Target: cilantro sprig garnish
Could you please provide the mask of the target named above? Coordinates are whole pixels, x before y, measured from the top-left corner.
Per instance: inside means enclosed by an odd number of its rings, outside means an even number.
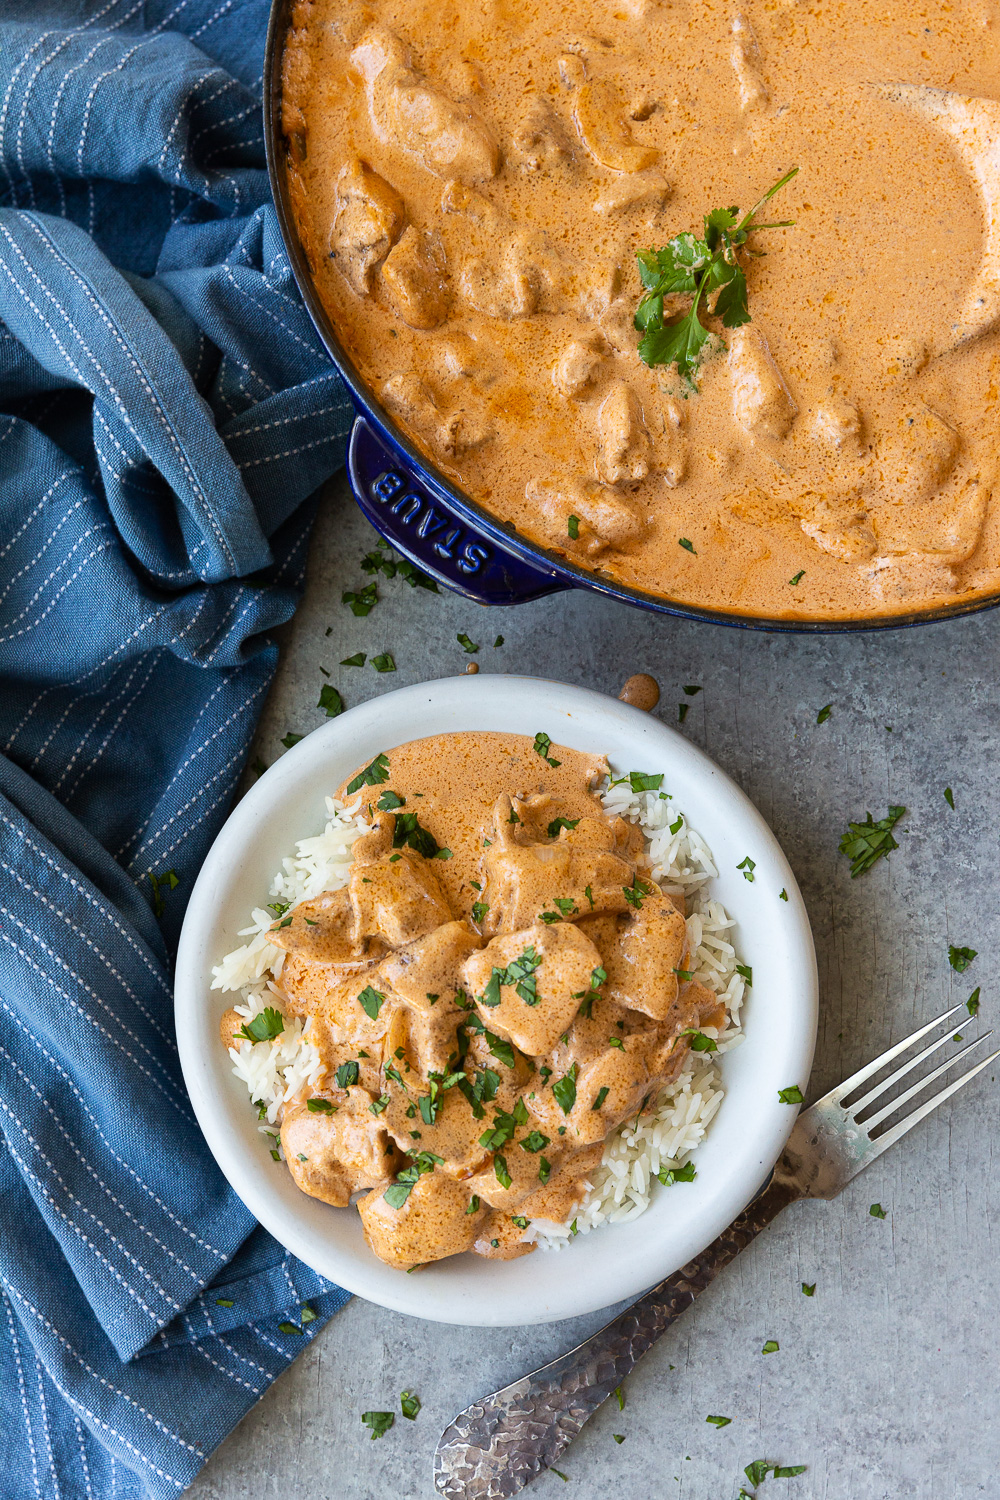
[[[699,309],[713,292],[718,293],[710,314],[720,318],[724,327],[731,330],[750,322],[746,277],[737,255],[755,230],[793,227],[793,221],[758,222],[755,216],[799,171],[796,166],[775,183],[741,219],[738,206],[717,209],[704,216],[704,238],[687,231],[675,237],[663,248],[637,251],[640,277],[645,291],[634,316],[634,327],[642,334],[638,354],[649,367],[676,364],[679,376],[693,389],[697,389],[695,375],[711,333],[699,318]],[[683,317],[664,324],[664,298],[679,294],[693,295],[692,305]]]
[[[273,1040],[284,1031],[284,1015],[275,1008],[265,1007],[262,1011],[244,1024],[236,1035],[241,1039],[249,1040],[253,1043]]]

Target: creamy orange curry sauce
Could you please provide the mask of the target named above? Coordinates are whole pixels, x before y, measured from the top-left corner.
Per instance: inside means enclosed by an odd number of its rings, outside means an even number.
[[[707,0],[486,0],[481,4],[298,0],[284,58],[284,117],[295,218],[324,303],[358,369],[433,463],[504,522],[605,576],[670,598],[754,614],[821,619],[896,612],[968,598],[1000,588],[1000,509],[990,499],[995,477],[1000,244],[1000,12],[996,0],[941,5],[900,0],[759,0],[744,7]],[[635,252],[702,228],[703,215],[721,206],[750,205],[793,165],[800,172],[770,208],[796,227],[754,236],[739,256],[747,274],[751,323],[729,332],[709,313],[705,323],[718,335],[691,388],[671,367],[645,368],[632,319],[641,293]],[[676,297],[665,311],[686,312],[691,297]]]
[[[323,1087],[285,1105],[279,1132],[289,1169],[301,1190],[337,1207],[357,1201],[368,1243],[385,1262],[406,1269],[467,1250],[505,1260],[532,1250],[522,1239],[531,1217],[565,1222],[584,1196],[587,1176],[600,1162],[605,1138],[677,1075],[700,1028],[725,1024],[720,999],[688,976],[683,898],[662,892],[647,876],[639,829],[605,813],[595,789],[608,773],[605,760],[518,735],[463,733],[411,742],[372,762],[360,795],[372,829],[355,841],[349,886],[300,904],[276,923],[269,939],[286,952],[279,983],[285,1015],[311,1016],[310,1035],[327,1069]],[[243,1018],[229,1010],[221,1023],[224,1044],[232,1045]]]

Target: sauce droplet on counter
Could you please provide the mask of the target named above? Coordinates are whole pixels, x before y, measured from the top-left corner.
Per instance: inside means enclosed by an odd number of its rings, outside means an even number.
[[[618,696],[621,701],[645,711],[652,711],[656,706],[660,697],[659,685],[653,677],[644,673],[638,673],[628,677]]]

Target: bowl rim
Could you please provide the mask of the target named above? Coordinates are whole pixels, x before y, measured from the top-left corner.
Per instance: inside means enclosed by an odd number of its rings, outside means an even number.
[[[204,861],[185,912],[175,970],[175,1018],[182,1071],[200,1128],[220,1169],[244,1204],[287,1250],[345,1289],[402,1313],[468,1326],[499,1326],[552,1321],[597,1310],[639,1293],[693,1258],[735,1219],[768,1177],[795,1122],[797,1111],[777,1102],[776,1085],[807,1084],[816,1037],[818,979],[812,934],[801,893],[776,838],[749,799],[705,753],[653,716],[590,689],[541,678],[497,675],[447,678],[398,689],[369,700],[313,731],[265,773],[232,811]],[[751,1128],[723,1103],[717,1120],[732,1119],[736,1138],[726,1144],[717,1124],[699,1149],[699,1162],[712,1158],[713,1170],[656,1234],[634,1236],[628,1224],[605,1229],[562,1252],[500,1263],[465,1255],[429,1266],[413,1277],[385,1266],[365,1246],[358,1215],[333,1209],[299,1192],[286,1170],[271,1177],[266,1145],[218,1040],[218,1019],[233,997],[210,989],[210,968],[229,948],[259,894],[240,892],[240,882],[276,869],[295,841],[317,827],[312,810],[304,822],[303,801],[310,796],[320,818],[323,800],[355,766],[416,737],[465,729],[503,728],[514,713],[509,732],[529,733],[520,722],[543,721],[553,741],[593,752],[635,754],[693,790],[678,794],[679,808],[698,790],[718,810],[719,827],[752,841],[759,884],[748,885],[721,871],[745,909],[741,917],[729,894],[723,900],[738,922],[772,923],[776,971],[784,976],[782,995],[765,998],[767,979],[752,995],[751,1016],[758,1015],[753,1067],[761,1070],[759,1113]],[[575,1274],[525,1276],[516,1268],[567,1262]],[[737,1071],[736,1087],[756,1099],[757,1080],[743,1084]],[[783,1019],[779,1028],[765,1018],[775,1004]],[[262,869],[250,878],[242,872],[256,859]],[[298,815],[299,828],[286,833],[286,819]],[[739,939],[745,957],[754,931]],[[726,1059],[751,1052],[745,1043]]]
[[[296,285],[320,339],[348,388],[357,412],[374,426],[377,433],[413,471],[418,481],[432,492],[438,502],[522,562],[557,575],[565,586],[583,588],[651,612],[730,627],[774,633],[825,634],[902,629],[966,616],[1000,606],[1000,587],[992,593],[907,612],[825,620],[746,613],[676,600],[625,583],[608,580],[580,566],[562,553],[529,539],[489,511],[438,470],[404,432],[372,391],[350,357],[320,296],[296,226],[288,185],[288,146],[282,122],[281,92],[283,51],[295,0],[271,0],[262,78],[264,143],[269,180],[281,236]]]

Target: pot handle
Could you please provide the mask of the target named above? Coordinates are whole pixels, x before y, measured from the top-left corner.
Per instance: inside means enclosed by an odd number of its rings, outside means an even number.
[[[348,477],[357,503],[369,521],[394,548],[445,587],[483,605],[508,605],[524,602],[573,587],[557,573],[528,564],[469,525],[424,487],[404,457],[384,443],[364,416],[357,415],[351,432],[347,457]]]

